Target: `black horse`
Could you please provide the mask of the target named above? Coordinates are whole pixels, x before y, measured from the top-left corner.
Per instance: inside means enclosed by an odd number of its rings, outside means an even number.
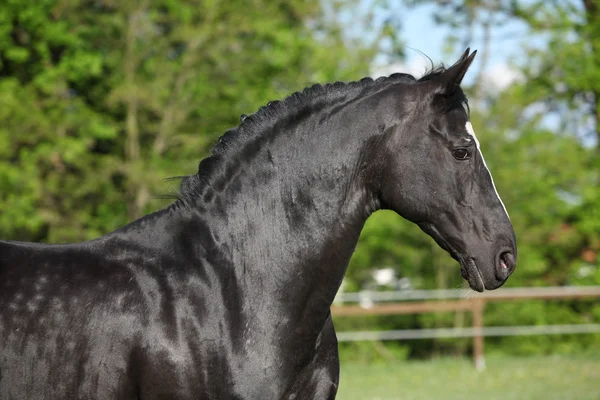
[[[487,169],[468,118],[467,100],[459,85],[475,55],[467,50],[453,67],[435,69],[418,80],[403,73],[380,79],[313,87],[260,109],[222,137],[210,156],[200,163],[198,173],[182,179],[180,198],[170,206],[93,241],[78,244],[52,245],[0,241],[0,399],[333,399],[337,391],[339,368],[336,337],[329,310],[365,221],[376,209],[391,209],[420,226],[460,263],[462,275],[474,290],[494,289],[502,285],[515,268],[516,244],[511,223]]]

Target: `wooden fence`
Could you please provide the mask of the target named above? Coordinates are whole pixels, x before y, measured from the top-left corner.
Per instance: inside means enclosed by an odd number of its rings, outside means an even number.
[[[467,311],[472,313],[473,326],[469,328],[453,328],[383,331],[337,332],[338,341],[383,340],[417,339],[450,337],[473,337],[473,353],[475,365],[478,370],[485,368],[484,349],[484,336],[592,333],[600,333],[600,324],[521,326],[484,327],[483,315],[486,303],[502,301],[542,300],[563,300],[600,298],[600,286],[576,287],[505,288],[480,294],[470,291],[446,290],[378,292],[340,293],[331,309],[333,317],[414,314],[437,312],[448,312]],[[349,302],[359,302],[363,305],[345,304]]]

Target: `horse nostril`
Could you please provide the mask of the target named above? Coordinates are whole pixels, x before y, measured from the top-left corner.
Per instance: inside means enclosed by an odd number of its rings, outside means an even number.
[[[497,278],[503,280],[507,278],[514,270],[516,265],[514,256],[510,251],[501,252],[498,258],[497,274]]]
[[[506,252],[502,254],[501,258],[504,262],[505,267],[507,268],[512,272],[514,269],[516,264],[515,261],[513,254],[510,252]]]

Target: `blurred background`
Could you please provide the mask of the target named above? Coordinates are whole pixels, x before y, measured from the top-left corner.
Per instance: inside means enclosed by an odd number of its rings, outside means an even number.
[[[166,178],[193,173],[218,137],[239,122],[239,116],[314,83],[356,80],[405,71],[419,76],[434,64],[452,64],[468,45],[479,53],[463,84],[470,100],[471,118],[498,189],[511,216],[519,246],[519,267],[504,287],[505,298],[485,299],[464,289],[458,265],[423,232],[390,212],[378,212],[368,220],[334,308],[342,362],[340,399],[473,399],[600,399],[600,55],[600,0],[591,0],[142,0],[1,0],[0,5],[0,238],[55,243],[92,239],[171,202],[163,196],[177,192],[177,183]]]

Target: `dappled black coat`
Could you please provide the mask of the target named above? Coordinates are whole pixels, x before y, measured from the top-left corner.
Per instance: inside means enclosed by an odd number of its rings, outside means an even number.
[[[329,311],[364,222],[372,212],[385,206],[417,223],[462,263],[463,275],[475,290],[494,289],[502,284],[514,268],[514,233],[470,132],[464,97],[458,86],[472,60],[467,51],[453,68],[437,70],[418,81],[411,76],[398,74],[377,81],[317,86],[262,109],[223,137],[211,155],[201,162],[198,173],[182,179],[181,198],[168,207],[91,242],[63,245],[48,245],[0,241],[0,399],[321,399],[336,397],[339,367],[336,338]]]

